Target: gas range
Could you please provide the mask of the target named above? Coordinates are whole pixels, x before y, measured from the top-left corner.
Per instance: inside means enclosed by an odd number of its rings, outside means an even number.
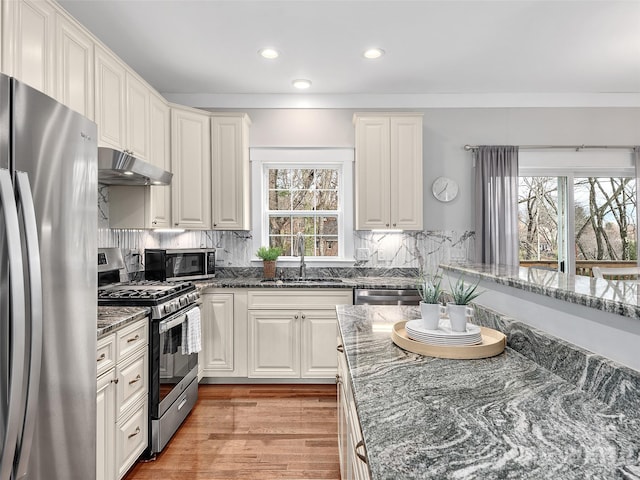
[[[99,287],[98,292],[98,306],[145,306],[151,308],[151,320],[159,320],[189,305],[196,303],[199,297],[196,287],[190,282],[137,281],[113,284]]]

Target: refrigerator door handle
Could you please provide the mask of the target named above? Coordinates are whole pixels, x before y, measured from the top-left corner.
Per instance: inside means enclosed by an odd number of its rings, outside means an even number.
[[[9,273],[9,283],[10,313],[9,318],[11,335],[10,340],[11,347],[8,386],[8,403],[6,425],[0,459],[0,479],[6,479],[11,478],[18,437],[22,419],[22,404],[21,400],[24,376],[25,336],[25,315],[24,278],[22,262],[23,257],[20,241],[20,230],[12,180],[9,171],[5,169],[0,169],[0,209],[4,217]]]
[[[15,457],[15,480],[18,480],[26,476],[28,467],[36,420],[38,403],[42,352],[43,305],[42,279],[37,228],[34,204],[28,176],[26,172],[16,172],[16,186],[18,211],[22,214],[24,233],[24,241],[26,248],[27,264],[29,284],[28,289],[29,294],[30,350],[28,381],[24,409],[25,413],[24,422],[19,440]]]

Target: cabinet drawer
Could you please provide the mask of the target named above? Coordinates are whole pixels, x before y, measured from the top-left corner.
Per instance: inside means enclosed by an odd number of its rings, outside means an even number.
[[[337,305],[351,305],[353,293],[351,289],[328,289],[324,290],[314,289],[288,289],[284,290],[264,289],[248,291],[248,309],[283,309],[287,308],[298,309],[332,309]]]
[[[117,418],[119,418],[128,410],[142,398],[147,399],[148,385],[148,359],[147,350],[145,347],[139,354],[132,357],[126,361],[118,364],[117,371],[117,377],[118,381],[117,388]]]
[[[116,356],[116,334],[111,334],[97,341],[97,354],[96,358],[97,366],[97,377],[115,366]]]
[[[148,413],[147,402],[146,399],[139,403],[130,415],[116,423],[116,454],[118,473],[117,477],[121,479],[140,456],[147,446],[148,442]]]
[[[148,318],[146,318],[116,332],[117,334],[117,345],[118,349],[117,354],[117,361],[119,362],[137,349],[147,344],[148,330]]]

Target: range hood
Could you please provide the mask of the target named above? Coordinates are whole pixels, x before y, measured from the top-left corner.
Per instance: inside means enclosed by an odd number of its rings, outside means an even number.
[[[98,182],[107,185],[170,185],[173,173],[168,172],[149,163],[139,159],[128,153],[106,147],[98,147]]]

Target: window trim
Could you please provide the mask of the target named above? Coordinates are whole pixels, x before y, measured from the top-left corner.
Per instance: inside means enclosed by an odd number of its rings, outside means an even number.
[[[272,168],[291,168],[298,165],[316,168],[339,168],[339,178],[338,195],[341,200],[338,215],[338,238],[340,255],[336,257],[305,257],[305,264],[319,266],[342,266],[354,264],[354,233],[353,164],[355,156],[353,148],[311,147],[281,147],[265,148],[250,148],[250,155],[252,178],[252,185],[259,186],[252,194],[252,220],[253,226],[251,264],[259,265],[262,261],[254,254],[261,245],[268,245],[268,232],[267,215],[263,208],[268,199],[268,180],[265,169]],[[287,267],[299,265],[299,256],[282,256],[277,259],[280,266]]]

